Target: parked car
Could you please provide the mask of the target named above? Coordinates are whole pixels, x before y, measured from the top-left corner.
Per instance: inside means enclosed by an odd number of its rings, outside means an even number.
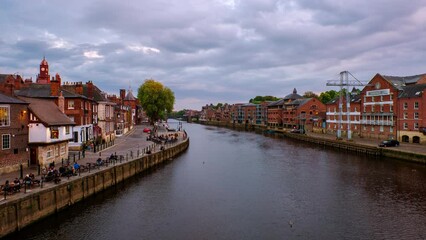
[[[379,147],[394,147],[399,146],[399,141],[395,140],[386,140],[382,141],[379,145]]]
[[[152,132],[150,131],[152,130],[148,128],[144,128],[143,131],[143,132],[148,133]]]

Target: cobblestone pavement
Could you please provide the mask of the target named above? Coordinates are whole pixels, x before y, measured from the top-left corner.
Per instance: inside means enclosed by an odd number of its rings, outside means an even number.
[[[154,152],[159,151],[161,146],[150,141],[147,141],[148,133],[144,133],[143,130],[148,125],[136,125],[131,131],[124,135],[116,138],[114,145],[95,153],[92,151],[85,151],[85,157],[80,159],[76,158],[76,161],[81,165],[85,166],[89,163],[95,163],[97,158],[101,158],[104,160],[113,153],[115,154],[124,156],[124,161],[137,157],[138,153],[141,157],[145,148],[150,147]],[[4,195],[0,196],[0,203],[22,197],[31,192],[36,192],[56,185],[51,181],[43,183],[43,188],[36,186],[25,191],[25,189],[21,187],[21,191],[12,195],[7,196],[6,200],[4,200]],[[20,177],[19,169],[18,171],[8,173],[0,175],[0,182],[2,186],[7,179],[11,183],[16,177]],[[40,180],[42,176],[38,175],[38,170],[36,166],[28,168],[25,168],[23,172],[23,176],[30,173],[34,174],[36,179]],[[83,177],[89,174],[89,172],[83,172],[78,176],[73,176],[68,179],[67,177],[61,177],[61,184],[71,181],[79,177]],[[159,135],[168,133],[164,128],[159,128],[157,133]],[[61,164],[56,163],[55,166],[57,170],[61,165]],[[91,173],[99,171],[99,169],[91,169]],[[101,166],[100,170],[105,169],[107,166]],[[72,157],[71,160],[71,164],[73,164]],[[179,137],[179,141],[183,138]]]

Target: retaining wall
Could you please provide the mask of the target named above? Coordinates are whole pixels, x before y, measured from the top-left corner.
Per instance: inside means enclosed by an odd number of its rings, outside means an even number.
[[[92,195],[104,190],[121,182],[126,179],[143,172],[157,165],[170,160],[178,155],[187,149],[189,145],[189,138],[187,140],[176,146],[145,156],[139,158],[116,164],[115,166],[110,166],[83,177],[79,177],[68,182],[60,184],[32,193],[28,193],[23,197],[0,205],[0,238],[6,235],[19,230],[26,226],[63,209]]]

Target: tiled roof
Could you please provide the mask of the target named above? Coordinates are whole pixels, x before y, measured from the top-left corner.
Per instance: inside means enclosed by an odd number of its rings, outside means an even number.
[[[29,104],[19,99],[5,95],[1,93],[0,94],[0,105],[1,103],[12,104]]]
[[[129,89],[128,93],[124,99],[124,100],[128,101],[132,101],[136,100],[136,99],[132,93],[131,89],[130,91]]]
[[[14,92],[19,96],[34,98],[57,98],[57,96],[51,96],[51,91],[50,84],[34,84],[34,83],[26,87]],[[71,98],[80,97],[85,98],[84,96],[73,93],[61,87],[60,90],[65,98]]]
[[[396,88],[401,90],[404,86],[412,84],[414,84],[423,77],[425,77],[426,75],[426,74],[418,74],[420,75],[406,76],[401,77],[399,76],[391,76],[381,75],[382,77],[393,84]]]
[[[274,101],[268,104],[268,106],[274,106],[283,105],[284,101],[284,99],[279,99],[281,100]]]
[[[312,99],[310,98],[300,98],[302,99],[297,99],[288,103],[284,104],[287,105],[292,105],[301,106],[308,102],[308,101]]]
[[[399,94],[398,98],[405,98],[418,97],[422,96],[422,93],[425,88],[426,90],[426,84],[414,84],[416,85],[411,85],[403,87],[403,91]]]
[[[62,113],[57,105],[52,101],[35,98],[20,97],[23,101],[30,103],[29,108],[32,113],[36,115],[39,120],[46,126],[58,126],[71,125],[75,125],[75,123],[63,113]]]

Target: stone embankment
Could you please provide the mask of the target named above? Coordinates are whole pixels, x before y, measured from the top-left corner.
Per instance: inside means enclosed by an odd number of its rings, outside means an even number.
[[[384,148],[378,147],[378,140],[357,138],[356,140],[350,141],[336,139],[335,135],[325,134],[317,134],[310,132],[306,134],[296,134],[280,129],[269,129],[263,126],[254,125],[217,122],[198,122],[202,124],[229,128],[239,130],[245,130],[258,132],[272,134],[285,138],[290,138],[306,142],[309,142],[321,146],[364,154],[384,158],[390,158],[417,163],[426,164],[426,149],[422,145],[406,143],[401,143],[400,147],[390,148]]]
[[[4,202],[0,204],[0,238],[6,235],[19,230],[28,225],[85,199],[110,187],[114,186],[127,179],[150,169],[160,164],[170,161],[178,155],[185,151],[189,145],[189,138],[179,143],[164,150],[145,155],[131,160],[119,162],[84,176],[75,178],[60,184],[34,192],[29,193],[19,198]]]

